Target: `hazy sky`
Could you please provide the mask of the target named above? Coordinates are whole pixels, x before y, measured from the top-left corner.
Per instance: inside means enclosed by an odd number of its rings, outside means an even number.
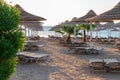
[[[61,22],[64,22],[66,20],[70,20],[74,17],[80,17],[85,15],[88,11],[92,9],[93,10],[98,14],[99,14],[112,8],[120,1],[118,0],[5,0],[9,2],[11,1],[12,3],[12,5],[19,4],[22,8],[28,12],[33,14],[39,16],[43,17],[47,19],[48,20],[43,22],[45,23],[42,25],[48,25],[52,26],[50,25],[55,25]]]

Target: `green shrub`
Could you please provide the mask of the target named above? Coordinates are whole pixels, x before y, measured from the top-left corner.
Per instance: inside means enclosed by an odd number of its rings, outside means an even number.
[[[21,50],[24,47],[25,37],[22,32],[18,29],[18,27],[20,20],[20,14],[19,10],[18,10],[14,7],[7,4],[4,0],[0,0],[0,80],[8,80],[9,78],[15,70],[15,69],[17,62],[17,55],[16,55],[20,48]]]

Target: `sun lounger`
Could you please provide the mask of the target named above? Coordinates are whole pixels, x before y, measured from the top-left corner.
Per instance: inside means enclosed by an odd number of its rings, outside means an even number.
[[[120,62],[111,62],[107,64],[108,72],[120,72]]]
[[[116,59],[104,59],[103,59],[105,63],[106,61],[106,70],[107,72],[118,71],[120,72],[120,62]]]
[[[103,53],[103,50],[105,49],[101,48],[96,48],[94,49],[98,51],[98,55],[99,54]]]
[[[116,40],[115,43],[115,48],[116,48],[120,47],[120,40]]]
[[[92,62],[103,62],[103,60],[101,59],[89,59],[89,64]]]
[[[33,50],[38,50],[44,46],[44,45],[31,44],[27,44],[26,46],[25,44],[25,49],[23,50],[27,51],[31,51],[29,50],[35,51]]]
[[[33,63],[34,60],[35,59],[30,56],[22,54],[18,54],[18,61],[21,63],[30,63],[28,62]]]
[[[105,66],[105,62],[101,59],[89,59],[89,65],[90,71],[106,71]]]
[[[48,54],[41,54],[28,52],[20,52],[18,55],[20,60],[21,57],[20,56],[24,57],[22,58],[23,60],[21,61],[25,60],[26,64],[28,62],[34,63],[32,62],[38,63],[38,61],[43,61],[48,59],[49,60],[50,59],[50,55]],[[24,63],[24,62],[23,61],[23,63]]]
[[[39,48],[44,47],[44,45],[37,45]]]
[[[91,49],[86,49],[86,53],[89,54],[99,54],[103,53],[103,50],[105,49],[101,48],[89,48]]]
[[[118,62],[118,60],[116,59],[103,59],[104,63],[105,61],[107,65],[108,64],[114,62]]]
[[[111,72],[115,71],[118,72],[119,71],[120,73],[120,62],[116,59],[89,59],[89,65],[90,71],[100,71]]]

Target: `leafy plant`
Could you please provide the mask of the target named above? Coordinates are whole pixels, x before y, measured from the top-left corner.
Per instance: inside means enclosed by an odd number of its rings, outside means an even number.
[[[14,7],[7,4],[4,0],[0,0],[0,80],[8,80],[9,78],[15,70],[15,69],[17,62],[17,51],[18,53],[19,49],[23,49],[24,47],[25,37],[22,32],[18,29],[18,27],[20,20],[20,12]]]
[[[86,42],[86,30],[89,31],[90,29],[90,24],[86,23],[87,24],[81,24],[77,26],[82,30],[83,30],[84,38],[84,42]],[[93,23],[92,26],[94,29],[96,27]]]
[[[71,42],[71,35],[75,34],[74,33],[74,28],[76,27],[76,32],[75,30],[76,34],[76,37],[78,35],[82,35],[79,31],[80,29],[79,28],[75,26],[63,26],[62,30],[66,33],[67,37],[67,41],[66,39],[67,42]]]
[[[59,29],[56,29],[55,32],[60,33],[63,37],[64,33],[64,32]]]

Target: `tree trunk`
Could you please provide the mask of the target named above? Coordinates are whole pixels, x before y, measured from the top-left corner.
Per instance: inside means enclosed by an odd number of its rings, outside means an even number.
[[[71,39],[70,34],[67,38],[66,43],[71,43]]]
[[[86,32],[84,28],[84,42],[86,42]]]

